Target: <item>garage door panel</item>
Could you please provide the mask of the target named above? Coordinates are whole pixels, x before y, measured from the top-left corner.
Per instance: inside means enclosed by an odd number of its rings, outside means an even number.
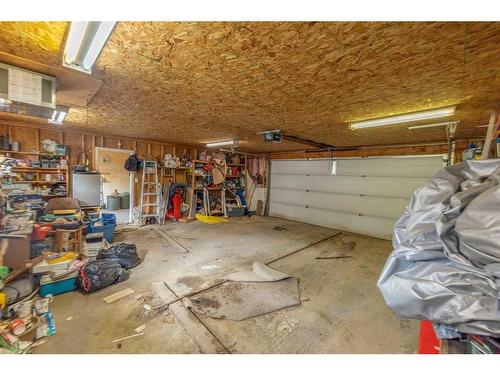
[[[389,177],[375,177],[371,178],[340,176],[305,176],[283,175],[271,175],[271,195],[274,188],[292,188],[302,190],[311,190],[323,192],[350,194],[362,194],[376,196],[382,196],[400,198],[409,198],[414,191],[416,186],[420,186],[428,179],[424,178],[412,178],[400,179]]]
[[[396,219],[400,217],[408,203],[408,199],[396,199],[384,197],[375,197],[346,194],[324,193],[311,191],[284,189],[274,189],[272,193],[275,195],[273,202],[295,205],[341,212],[374,216],[379,216],[392,219]]]
[[[282,161],[277,160],[272,162],[273,166],[273,174],[303,175],[311,174],[312,175],[330,175],[332,167],[332,161],[329,159],[319,159],[314,161],[310,160],[296,160],[290,161],[286,160]]]
[[[428,178],[437,170],[444,166],[441,157],[402,158],[390,158],[342,159],[337,160],[337,175],[348,176],[361,176],[359,175],[374,176],[403,177],[423,177]]]
[[[296,160],[284,160],[272,161],[271,166],[269,214],[289,219],[382,238],[391,238],[393,225],[403,212],[413,192],[423,184],[442,167],[442,156],[435,155],[430,157],[391,157],[335,159],[335,175],[332,175],[332,161],[328,159]]]
[[[344,213],[332,215],[331,211],[287,205],[274,202],[270,202],[270,209],[274,216],[306,223],[357,233],[387,239],[391,239],[394,220],[390,219],[377,218],[368,216],[360,216],[352,214]]]
[[[424,177],[429,178],[429,168],[425,166],[420,167],[418,166],[409,168],[401,166],[394,167],[385,167],[373,168],[367,167],[353,168],[337,167],[337,175],[346,176],[356,176],[379,177]]]

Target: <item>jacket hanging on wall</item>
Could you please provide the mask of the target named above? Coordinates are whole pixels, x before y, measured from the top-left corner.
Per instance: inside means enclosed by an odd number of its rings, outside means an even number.
[[[138,158],[136,154],[131,154],[127,159],[124,166],[125,169],[130,172],[137,172],[138,168],[139,170],[140,161]]]

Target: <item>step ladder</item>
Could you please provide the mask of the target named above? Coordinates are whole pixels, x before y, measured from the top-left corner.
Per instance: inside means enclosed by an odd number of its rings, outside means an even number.
[[[159,203],[160,197],[160,193],[158,181],[157,162],[154,161],[144,160],[143,165],[140,199],[139,212],[138,219],[139,225],[147,224],[148,218],[155,218],[158,225],[160,222]]]

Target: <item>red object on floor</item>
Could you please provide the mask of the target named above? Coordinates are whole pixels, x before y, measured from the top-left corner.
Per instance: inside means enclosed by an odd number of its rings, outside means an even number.
[[[440,341],[435,334],[433,327],[432,322],[428,321],[421,321],[420,326],[420,330],[418,350],[418,354],[440,354]]]
[[[172,199],[173,207],[173,214],[176,219],[180,219],[182,217],[181,213],[182,199],[182,195],[179,190],[177,190],[174,195]]]

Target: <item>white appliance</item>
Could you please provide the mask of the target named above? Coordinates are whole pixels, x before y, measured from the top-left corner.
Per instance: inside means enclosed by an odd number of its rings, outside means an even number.
[[[101,207],[101,175],[97,172],[80,172],[82,173],[73,172],[72,177],[72,197],[77,198],[80,202],[80,206],[85,207]]]

